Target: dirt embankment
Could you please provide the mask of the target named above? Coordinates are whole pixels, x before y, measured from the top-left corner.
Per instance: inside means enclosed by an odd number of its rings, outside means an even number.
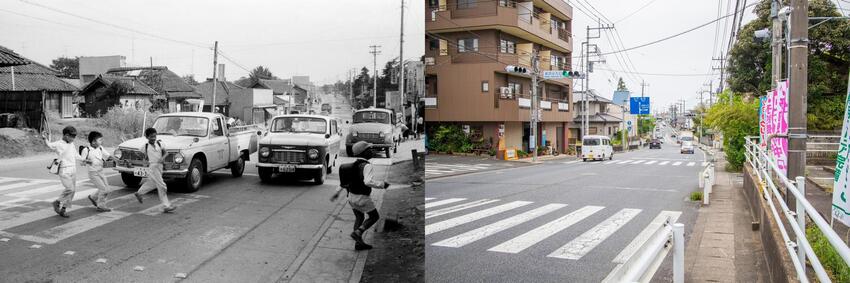
[[[35,130],[27,129],[5,128],[0,128],[0,158],[8,158],[26,156],[40,153],[49,152],[49,150],[40,135]]]

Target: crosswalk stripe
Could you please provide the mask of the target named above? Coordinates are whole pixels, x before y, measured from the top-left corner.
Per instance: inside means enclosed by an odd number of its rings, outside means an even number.
[[[677,166],[682,164],[682,162],[680,161],[676,161],[678,162],[674,162],[674,163],[670,165],[674,166]]]
[[[24,187],[42,184],[46,183],[53,182],[53,180],[29,180],[24,182],[16,183],[0,187],[0,192],[11,190]]]
[[[155,216],[163,213],[164,205],[162,204],[158,204],[148,208],[139,212],[139,214],[142,214],[150,216]],[[173,207],[177,207],[188,204],[193,203],[198,201],[200,199],[194,198],[175,198],[170,201],[172,206]]]
[[[426,196],[425,201],[429,201],[434,199],[436,198],[431,198],[427,197]]]
[[[481,219],[493,215],[530,204],[533,203],[526,201],[516,201],[505,204],[479,211],[428,225],[425,228],[425,235],[427,235],[438,232],[460,225]]]
[[[658,164],[659,165],[665,165],[669,163],[671,161],[663,161]]]
[[[633,162],[631,163],[633,164],[639,164],[644,162],[646,160],[637,160]]]
[[[653,164],[657,162],[656,160],[652,160],[645,163],[647,165]]]
[[[484,205],[498,201],[499,200],[495,200],[484,199],[478,200],[467,203],[461,204],[454,206],[440,209],[432,211],[427,211],[425,214],[425,219],[435,217],[446,214],[452,213],[463,210],[475,207]]]
[[[130,213],[119,211],[112,211],[110,212],[100,213],[51,228],[40,232],[34,235],[20,235],[19,238],[29,241],[50,244],[54,244],[62,240],[114,221],[125,217],[131,215]]]
[[[431,202],[425,204],[425,208],[430,208],[443,205],[457,202],[462,201],[467,199],[464,198],[450,198],[448,199]]]
[[[434,246],[451,247],[458,248],[489,236],[549,213],[568,205],[562,204],[552,203],[508,218],[470,231],[438,242],[433,244]]]
[[[695,162],[690,162],[686,165],[689,166],[694,166],[695,164]]]
[[[623,209],[560,248],[548,255],[548,257],[576,260],[581,258],[627,223],[642,210],[639,209]]]
[[[52,207],[50,208],[41,209],[23,213],[17,212],[4,211],[0,211],[0,230],[3,230],[43,219],[52,216],[57,216]],[[83,206],[76,206],[71,208],[68,212],[72,212],[79,209],[83,208]]]
[[[628,164],[634,161],[635,160],[626,160],[620,163],[621,164]]]
[[[661,211],[650,223],[647,227],[636,236],[615,258],[612,262],[617,263],[625,263],[637,250],[641,246],[648,240],[651,235],[657,231],[668,217],[670,218],[670,222],[674,223],[683,212],[678,211]]]
[[[573,160],[575,161],[571,161],[563,162],[563,164],[573,164],[579,162],[578,160]]]
[[[708,162],[702,162],[702,166],[707,166],[708,164]]]
[[[23,191],[15,193],[8,194],[9,196],[20,197],[28,197],[32,196],[46,193],[51,192],[60,191],[64,189],[64,186],[61,184],[58,184],[50,186],[29,190]]]
[[[489,251],[511,253],[518,253],[555,234],[569,227],[604,208],[600,206],[585,206],[564,216],[536,228],[530,231],[487,250]]]

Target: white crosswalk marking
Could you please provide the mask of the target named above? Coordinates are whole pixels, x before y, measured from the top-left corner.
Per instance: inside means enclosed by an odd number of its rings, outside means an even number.
[[[425,219],[435,217],[446,214],[452,213],[463,210],[484,205],[498,201],[499,200],[495,200],[481,199],[483,200],[478,200],[450,207],[440,209],[432,211],[427,211],[425,215]]]
[[[425,201],[429,201],[435,199],[435,198],[426,197],[425,200]]]
[[[27,181],[11,184],[3,186],[0,186],[0,192],[7,191],[24,187],[38,185],[46,183],[54,182],[54,180],[27,180]]]
[[[516,215],[494,223],[462,234],[454,237],[449,238],[433,244],[434,246],[453,247],[461,247],[468,244],[505,230],[525,222],[567,206],[564,204],[547,204],[547,205]]]
[[[644,164],[647,165],[653,164],[657,162],[656,160],[652,160],[647,162]]]
[[[24,235],[18,236],[24,240],[48,244],[54,244],[62,240],[84,232],[125,217],[131,215],[130,213],[119,211],[113,211],[109,212],[101,213],[87,217],[45,230],[34,235]]]
[[[651,223],[630,242],[615,258],[612,262],[617,263],[625,263],[635,252],[638,248],[644,244],[655,231],[663,225],[664,221],[669,217],[671,223],[675,223],[681,214],[683,212],[677,211],[662,211],[653,219]]]
[[[620,163],[621,164],[628,164],[634,161],[632,160],[626,160]]]
[[[44,208],[46,209],[41,209],[23,213],[17,212],[4,211],[0,211],[0,230],[3,230],[39,220],[56,215],[52,208]],[[72,212],[79,209],[83,208],[83,206],[74,206],[67,212]]]
[[[489,249],[488,251],[502,252],[507,253],[518,253],[559,232],[595,213],[604,208],[600,206],[585,206],[564,216],[536,228],[530,231],[494,247]]]
[[[563,164],[573,164],[579,162],[579,160],[573,160],[575,161],[571,161],[563,162]]]
[[[489,169],[491,168],[491,164],[447,164],[432,162],[427,162],[425,166],[425,174],[426,178],[452,174],[457,173],[462,173],[478,171]]]
[[[646,160],[637,160],[632,163],[633,164],[639,164],[644,162]]]
[[[671,161],[663,161],[658,164],[659,165],[665,165],[669,163]]]
[[[442,200],[431,202],[425,203],[425,208],[430,208],[447,204],[458,202],[459,202],[467,199],[463,198],[451,198],[449,199]]]
[[[623,226],[641,211],[640,209],[622,209],[617,213],[560,248],[548,255],[548,257],[577,260],[581,258]]]
[[[8,196],[17,197],[21,197],[26,198],[42,194],[54,192],[58,192],[64,189],[64,186],[61,184],[58,184],[45,187],[24,191],[15,193],[7,194]]]
[[[676,161],[678,162],[675,162],[671,165],[674,166],[678,166],[682,164],[682,162],[680,161]]]
[[[695,164],[695,162],[690,162],[686,165],[689,166],[694,166]]]
[[[505,204],[479,211],[439,222],[426,225],[425,230],[425,235],[427,235],[438,232],[467,223],[474,221],[493,215],[530,204],[533,202],[525,201],[515,201],[510,203]]]
[[[702,162],[702,166],[707,166],[708,164],[708,162]]]
[[[164,206],[161,204],[156,205],[148,208],[138,213],[141,214],[151,216],[155,216],[163,213]],[[199,201],[199,198],[174,198],[171,202],[172,207],[178,207]]]

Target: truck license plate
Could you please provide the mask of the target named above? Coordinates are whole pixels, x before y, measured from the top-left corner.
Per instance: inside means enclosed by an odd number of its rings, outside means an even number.
[[[134,168],[134,176],[139,177],[148,177],[149,172],[149,168],[141,167],[136,167],[138,168]]]
[[[278,171],[282,173],[290,173],[295,172],[296,167],[295,166],[295,165],[288,164],[286,165],[281,165],[278,167]]]

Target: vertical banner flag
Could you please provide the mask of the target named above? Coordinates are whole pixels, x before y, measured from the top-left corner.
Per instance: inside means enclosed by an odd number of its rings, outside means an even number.
[[[834,185],[832,201],[832,216],[843,224],[850,226],[850,205],[847,200],[848,186],[848,168],[845,163],[850,153],[848,150],[848,143],[850,143],[850,117],[850,79],[848,79],[848,88],[844,114],[844,118],[838,152],[837,154],[834,181]]]
[[[788,130],[788,81],[779,81],[775,90],[769,91],[762,108],[762,112],[764,127],[764,139],[765,145],[767,137],[773,134],[787,134]],[[771,140],[770,149],[778,168],[785,175],[787,168],[787,161],[788,143],[786,138],[775,138]]]
[[[770,94],[768,91],[768,94],[764,96],[759,97],[759,122],[760,140],[760,144],[762,147],[766,146],[766,123],[765,114],[764,107],[765,109],[766,100]]]

